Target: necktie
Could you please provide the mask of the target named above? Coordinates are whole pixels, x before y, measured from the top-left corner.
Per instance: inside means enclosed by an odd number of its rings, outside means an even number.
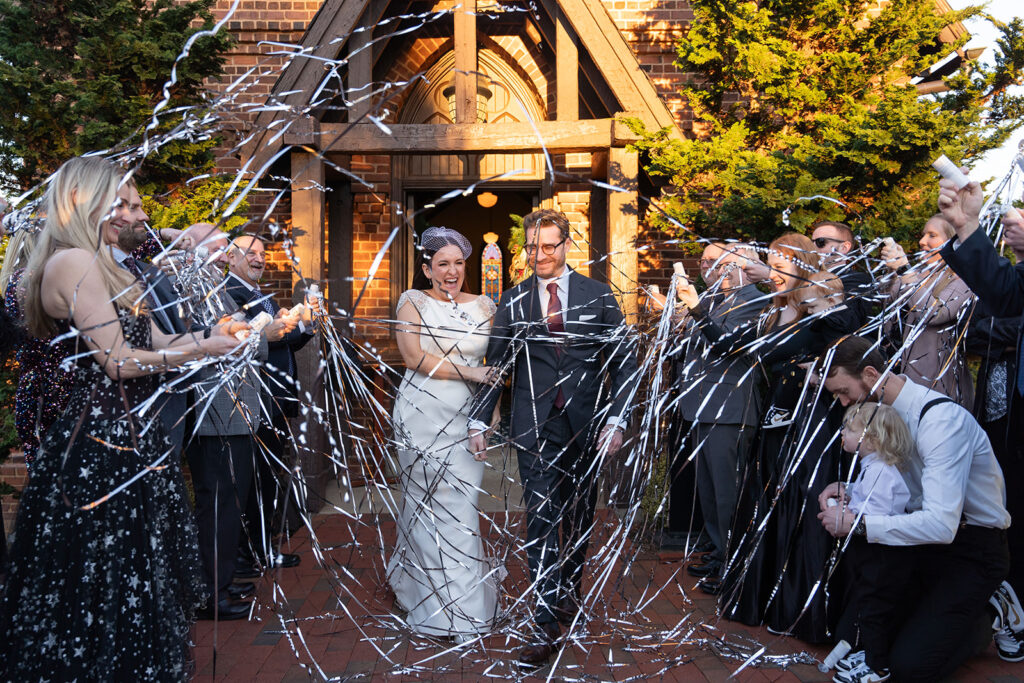
[[[558,295],[558,286],[557,282],[550,282],[547,286],[547,290],[549,294],[547,309],[547,324],[549,332],[556,333],[564,333],[564,325],[561,302]],[[565,404],[565,399],[561,386],[559,386],[557,392],[554,403],[555,408],[561,410]],[[560,346],[556,346],[556,356],[560,359],[562,354],[562,350]]]
[[[127,256],[121,263],[122,267],[126,269],[141,281],[143,278],[142,272],[135,258],[131,256]]]

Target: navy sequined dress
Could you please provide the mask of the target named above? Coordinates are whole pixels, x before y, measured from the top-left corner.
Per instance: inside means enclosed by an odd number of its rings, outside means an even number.
[[[73,373],[62,366],[62,361],[70,355],[65,344],[25,335],[18,348],[15,357],[20,373],[15,395],[14,414],[16,431],[22,445],[26,465],[31,472],[38,448],[40,439],[63,412],[67,404],[73,382]],[[10,278],[4,298],[5,310],[10,319],[19,323],[23,320],[17,288],[25,270],[17,270]]]
[[[67,408],[42,439],[32,476],[22,495],[10,557],[11,566],[0,609],[0,681],[185,681],[190,673],[188,638],[194,611],[202,599],[196,531],[178,461],[160,424],[130,415],[130,410],[158,387],[159,375],[113,381],[89,354],[78,361]],[[136,348],[150,347],[150,320],[119,312],[125,339]]]

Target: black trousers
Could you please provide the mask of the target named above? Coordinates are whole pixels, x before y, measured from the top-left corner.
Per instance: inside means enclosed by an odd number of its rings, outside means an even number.
[[[988,600],[1008,573],[1009,561],[1006,531],[972,526],[963,526],[952,544],[909,547],[912,569],[909,585],[915,590],[905,592],[901,610],[906,616],[896,629],[889,655],[891,671],[898,681],[936,681],[945,678],[977,651],[980,636],[991,637],[990,622],[986,625]]]
[[[709,559],[724,562],[726,558],[728,536],[736,510],[740,479],[739,464],[746,461],[755,428],[738,424],[713,424],[696,422],[692,432],[692,443],[700,448],[696,462],[697,489],[706,531],[714,547]]]
[[[691,430],[692,423],[682,420],[681,415],[676,415],[670,427],[669,499],[667,529],[673,533],[699,533],[704,527],[704,521],[701,509],[697,502],[696,483],[696,462],[686,463],[692,449],[690,445],[692,437]]]
[[[584,435],[574,435],[565,414],[554,411],[543,427],[535,452],[520,450],[518,456],[527,522],[527,553],[531,580],[537,595],[535,618],[538,624],[556,622],[554,611],[560,600],[579,600],[582,595],[582,576],[596,504],[597,474],[593,455],[584,448]]]
[[[253,477],[245,515],[246,535],[241,540],[239,551],[249,564],[254,554],[264,557],[277,550],[272,541],[275,536],[292,534],[300,520],[294,500],[287,489],[282,487],[280,474],[284,470],[278,463],[291,463],[292,453],[287,418],[276,410],[271,427],[262,423],[257,433],[257,443],[253,452]]]
[[[866,662],[876,671],[890,668],[889,652],[896,630],[897,622],[906,591],[910,590],[918,548],[910,546],[891,546],[867,542],[864,538],[854,537],[848,549],[848,559],[854,567],[850,592],[850,607],[856,615],[859,631],[861,649],[865,650]]]
[[[252,479],[253,445],[251,435],[233,436],[197,436],[185,450],[195,490],[195,512],[204,580],[212,600],[222,599],[233,577],[236,555],[242,528],[241,510],[246,506]]]

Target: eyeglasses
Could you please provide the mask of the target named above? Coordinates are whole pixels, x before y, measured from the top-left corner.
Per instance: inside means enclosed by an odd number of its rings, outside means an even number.
[[[841,243],[845,241],[839,239],[823,237],[819,237],[812,240],[817,248],[823,248],[830,242],[836,242]]]
[[[550,255],[554,254],[557,248],[564,244],[566,240],[562,239],[561,241],[555,244],[548,244],[540,245],[540,250],[546,255]],[[534,255],[538,249],[538,245],[534,244],[527,244],[524,248],[528,255]]]

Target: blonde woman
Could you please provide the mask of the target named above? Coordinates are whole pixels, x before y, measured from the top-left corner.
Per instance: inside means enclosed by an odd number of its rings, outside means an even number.
[[[189,616],[201,599],[196,538],[183,479],[162,427],[132,410],[159,387],[155,374],[203,357],[224,355],[236,347],[232,326],[220,326],[207,338],[164,336],[152,327],[138,282],[119,260],[118,245],[134,244],[146,227],[137,189],[115,165],[96,157],[71,159],[53,177],[44,200],[46,222],[28,264],[19,293],[28,332],[37,337],[65,335],[74,377],[67,408],[42,439],[33,475],[22,495],[0,618],[0,680],[187,680]]]

